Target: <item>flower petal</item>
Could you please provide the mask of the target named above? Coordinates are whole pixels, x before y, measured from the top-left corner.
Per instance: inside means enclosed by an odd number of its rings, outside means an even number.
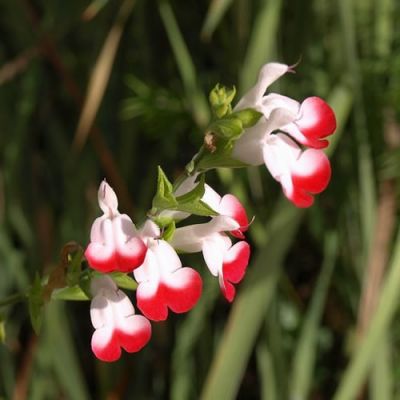
[[[232,283],[239,283],[243,279],[247,267],[249,262],[250,252],[250,247],[247,242],[241,241],[230,248],[224,257],[222,280],[220,278],[220,284],[221,290],[225,298],[230,302],[232,302],[236,294],[236,290]]]
[[[225,255],[223,265],[223,272],[224,280],[228,280],[233,283],[239,283],[243,278],[245,274],[246,269],[248,265],[250,256],[250,247],[248,243],[244,241],[240,241],[230,248],[228,252]]]
[[[329,160],[322,150],[309,149],[304,152],[293,167],[292,171],[293,193],[289,198],[299,207],[310,207],[313,203],[313,197],[308,194],[317,194],[323,191],[327,186],[330,180],[331,174],[331,170]]]
[[[89,264],[92,268],[105,273],[113,271],[130,272],[143,263],[147,248],[143,242],[139,237],[133,223],[127,215],[118,215],[110,219],[104,216],[96,219],[91,230],[91,242],[88,246],[85,252],[85,256]]]
[[[192,308],[197,302],[201,294],[202,286],[201,276],[194,270],[190,268],[183,268],[179,258],[171,245],[163,240],[153,240],[150,246],[143,264],[140,268],[134,271],[135,277],[139,283],[137,290],[137,305],[145,316],[150,319],[158,321],[167,319],[168,313],[168,308],[177,313],[185,312]]]
[[[106,326],[101,328],[96,329],[92,336],[91,345],[93,352],[97,358],[103,361],[110,362],[115,361],[119,359],[121,355],[121,350],[118,338],[114,331],[111,327]]]
[[[251,88],[241,99],[235,107],[235,111],[249,107],[256,107],[261,101],[262,97],[269,86],[283,75],[289,70],[289,66],[284,64],[276,63],[267,63],[261,68],[256,85]]]
[[[118,200],[116,195],[114,191],[107,182],[103,180],[99,187],[98,194],[98,199],[99,205],[105,215],[110,216],[118,214]]]
[[[234,236],[238,238],[244,238],[243,232],[247,231],[249,223],[246,211],[241,202],[234,195],[228,194],[221,199],[220,206],[221,214],[228,216],[234,219],[239,225],[240,229],[229,232]]]
[[[151,336],[151,325],[149,321],[143,316],[139,315],[130,315],[132,316],[125,317],[119,321],[118,326],[117,333],[120,346],[126,351],[130,353],[136,352],[141,350],[149,341]]]
[[[295,122],[301,132],[308,139],[303,144],[316,148],[321,148],[325,147],[330,143],[326,140],[320,140],[332,134],[336,128],[336,120],[334,112],[328,104],[319,97],[309,97],[302,102],[300,109],[300,118]]]

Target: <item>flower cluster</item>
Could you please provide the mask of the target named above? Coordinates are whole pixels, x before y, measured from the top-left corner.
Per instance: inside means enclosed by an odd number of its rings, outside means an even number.
[[[265,95],[266,90],[273,82],[286,73],[294,70],[288,65],[276,63],[268,63],[261,69],[257,83],[239,102],[235,109],[238,110],[250,107],[260,111],[263,116],[256,125],[246,130],[242,136],[236,141],[233,151],[233,157],[250,165],[260,165],[264,163],[275,180],[281,183],[285,196],[298,207],[308,207],[312,205],[314,200],[313,195],[322,192],[328,185],[331,174],[330,162],[321,148],[326,148],[329,144],[326,138],[336,130],[336,121],[334,113],[327,103],[317,97],[310,97],[304,100],[301,104],[291,98],[274,93]]]
[[[119,358],[122,348],[129,352],[137,352],[150,340],[151,326],[149,320],[162,321],[167,319],[169,312],[182,313],[189,311],[197,304],[202,292],[202,280],[200,274],[191,267],[183,266],[177,252],[190,253],[201,252],[210,273],[217,278],[223,295],[230,303],[235,298],[235,285],[243,279],[250,259],[250,246],[245,240],[245,233],[250,225],[245,209],[237,198],[231,194],[221,196],[205,183],[203,172],[216,166],[234,163],[253,165],[265,164],[272,175],[282,186],[285,196],[298,207],[310,207],[314,200],[314,195],[323,191],[329,183],[331,172],[329,160],[323,151],[329,144],[325,138],[335,132],[336,122],[332,109],[319,97],[309,97],[301,103],[276,93],[265,94],[268,86],[293,68],[283,64],[269,63],[262,68],[257,83],[232,110],[230,103],[234,95],[234,90],[229,92],[217,86],[211,102],[217,118],[210,125],[211,138],[218,138],[206,148],[210,151],[204,160],[198,159],[197,167],[191,166],[186,177],[174,188],[160,168],[157,193],[153,202],[154,214],[137,230],[131,219],[118,211],[118,200],[112,188],[104,181],[100,185],[98,199],[103,215],[95,220],[92,226],[90,240],[85,255],[91,268],[102,273],[91,280],[91,318],[95,331],[92,338],[92,351],[102,361],[113,361]],[[137,281],[136,304],[143,315],[135,315],[135,310],[130,300],[107,273],[113,272],[129,274]],[[206,223],[175,227],[193,213],[210,217]],[[171,232],[165,234],[163,220],[170,221]],[[218,155],[218,163],[213,163],[213,154]]]
[[[170,242],[163,239],[158,225],[149,218],[138,231],[128,215],[119,213],[117,197],[111,187],[103,180],[98,191],[98,199],[103,215],[95,220],[91,230],[90,243],[85,252],[85,256],[90,266],[101,273],[117,272],[132,273],[137,283],[136,298],[137,306],[144,316],[135,315],[134,307],[129,299],[117,286],[109,276],[103,275],[92,279],[91,288],[91,318],[95,331],[92,338],[92,349],[96,357],[104,361],[114,361],[120,357],[121,347],[128,352],[137,352],[149,341],[151,334],[151,326],[149,320],[156,321],[166,320],[170,311],[177,313],[187,312],[195,306],[202,293],[202,279],[197,271],[189,267],[183,267],[176,250],[192,253],[201,251],[211,273],[218,278],[221,289],[227,300],[232,301],[235,295],[234,284],[242,281],[250,256],[250,246],[243,240],[233,244],[230,235],[244,240],[244,232],[248,226],[248,220],[245,210],[237,198],[232,195],[220,196],[207,184],[202,200],[220,214],[212,218],[209,222],[177,228]],[[182,186],[189,190],[191,186],[187,183]],[[195,185],[194,180],[189,178],[189,183]]]

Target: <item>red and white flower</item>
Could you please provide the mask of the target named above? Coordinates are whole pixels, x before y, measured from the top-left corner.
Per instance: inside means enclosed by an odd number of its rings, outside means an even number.
[[[188,226],[176,229],[173,237],[171,243],[176,249],[190,253],[198,252],[202,252],[205,261],[212,275],[219,278],[219,282],[222,292],[228,301],[233,301],[235,294],[235,287],[232,285],[238,283],[243,279],[249,260],[250,254],[250,247],[246,241],[240,241],[233,245],[231,239],[223,232],[236,232],[240,231],[240,224],[232,218],[220,215],[215,217],[207,223]]]
[[[243,97],[235,108],[235,110],[252,107],[263,113],[264,116],[254,127],[247,129],[235,144],[232,155],[239,160],[251,165],[258,165],[265,164],[275,179],[281,183],[285,195],[298,207],[309,207],[314,203],[313,195],[322,192],[329,183],[331,172],[329,160],[321,150],[330,143],[325,138],[333,133],[336,128],[335,116],[328,104],[318,97],[311,97],[304,100],[301,104],[290,98],[274,93],[264,95],[268,86],[281,76],[292,69],[287,65],[275,63],[268,63],[261,70],[257,84]],[[310,147],[303,151],[299,144]]]
[[[141,235],[147,246],[148,250],[144,261],[142,265],[134,271],[134,275],[139,285],[136,292],[137,298],[137,304],[139,308],[146,317],[152,320],[158,321],[167,319],[169,309],[176,313],[183,313],[188,311],[193,308],[201,296],[202,288],[202,281],[198,272],[191,268],[187,267],[182,267],[182,263],[172,246],[164,240],[158,239],[160,235],[160,228],[153,222],[148,219],[141,231]]]
[[[115,192],[104,180],[99,187],[98,196],[99,205],[103,212],[103,216],[97,218],[94,222],[91,229],[90,242],[85,252],[85,256],[89,264],[92,268],[104,273],[113,271],[130,272],[142,264],[146,254],[147,249],[143,241],[139,236],[134,224],[130,218],[125,214],[120,214],[118,210],[118,201]]]
[[[135,311],[133,306],[126,294],[120,290],[111,278],[107,276],[101,276],[92,280],[91,287],[91,291],[94,297],[91,302],[90,311],[91,320],[95,330],[93,334],[91,344],[93,352],[99,360],[110,362],[119,359],[121,354],[121,348],[130,353],[139,351],[147,344],[151,336],[151,324],[146,318],[140,315],[135,315]]]

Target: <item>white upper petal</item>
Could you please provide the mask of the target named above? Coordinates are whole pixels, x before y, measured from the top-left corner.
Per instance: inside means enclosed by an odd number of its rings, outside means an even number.
[[[267,63],[261,68],[256,85],[251,88],[241,99],[237,105],[236,104],[235,110],[243,109],[249,107],[257,108],[261,104],[261,100],[264,94],[267,89],[272,83],[283,75],[287,72],[289,68],[287,65],[278,63]]]
[[[274,109],[279,108],[287,109],[297,117],[300,111],[300,103],[293,99],[289,97],[274,93],[271,93],[263,97],[262,102],[262,111],[266,118],[268,118],[270,114]]]
[[[118,288],[115,282],[110,277],[106,275],[101,275],[103,276],[96,277],[91,280],[90,289],[91,292],[94,297],[102,291],[107,290],[112,290],[116,291]]]
[[[139,234],[141,238],[145,241],[149,239],[159,238],[160,234],[160,229],[156,223],[149,219],[148,219],[139,231]]]
[[[98,194],[98,199],[99,205],[102,210],[106,215],[110,216],[118,214],[118,200],[116,195],[114,191],[107,182],[103,180],[99,187]]]

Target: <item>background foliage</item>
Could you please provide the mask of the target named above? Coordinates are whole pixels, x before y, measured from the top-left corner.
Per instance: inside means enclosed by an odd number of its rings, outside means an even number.
[[[398,196],[400,125],[400,31],[394,27],[400,16],[399,3],[394,0],[317,0],[313,1],[253,0],[169,1],[117,0],[69,1],[22,0],[0,2],[0,272],[0,299],[27,289],[37,273],[48,273],[59,261],[62,246],[73,239],[85,247],[91,223],[98,213],[95,190],[105,176],[118,193],[122,209],[139,223],[143,221],[154,194],[158,163],[173,179],[199,148],[209,116],[207,93],[218,83],[236,85],[240,94],[255,82],[259,66],[272,59],[292,65],[301,59],[296,75],[285,75],[274,88],[299,100],[314,94],[325,98],[336,111],[339,126],[330,146],[333,174],[330,186],[309,211],[298,210],[281,197],[280,188],[263,168],[212,173],[207,178],[219,191],[236,193],[256,218],[248,234],[254,251],[248,273],[231,307],[220,296],[217,282],[205,275],[205,291],[199,304],[189,315],[171,317],[166,323],[153,324],[153,341],[139,355],[124,355],[118,363],[106,364],[96,361],[90,351],[91,328],[87,302],[52,302],[47,306],[40,337],[32,332],[25,303],[0,308],[0,336],[5,338],[0,347],[0,398],[9,399],[230,399],[389,399],[400,398],[400,327],[397,313],[400,284],[400,243],[396,235],[398,223]],[[201,258],[187,257],[186,263],[204,270]]]

